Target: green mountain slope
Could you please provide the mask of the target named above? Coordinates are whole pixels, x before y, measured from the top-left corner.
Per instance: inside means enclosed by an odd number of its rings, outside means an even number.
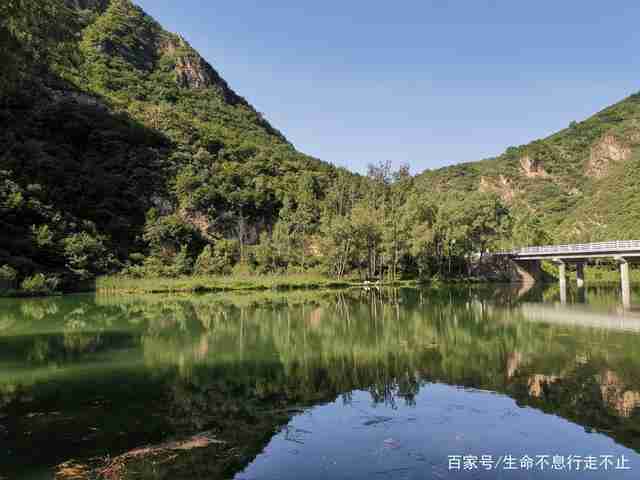
[[[164,249],[176,250],[185,243],[196,252],[205,241],[224,236],[255,240],[260,230],[273,223],[284,200],[296,191],[302,173],[312,178],[318,195],[337,172],[332,166],[300,153],[215,71],[185,40],[165,30],[129,0],[66,0],[67,10],[59,0],[46,0],[45,4],[28,0],[23,11],[9,11],[0,27],[0,41],[14,47],[10,67],[2,74],[9,84],[9,72],[16,74],[14,89],[0,89],[0,265],[7,263],[24,276],[44,269],[70,278],[85,277],[120,267],[132,252],[146,253],[153,236]],[[67,49],[50,48],[44,56],[44,45],[57,34],[67,35]],[[33,35],[21,35],[23,30],[48,24],[67,25],[70,31],[34,30]],[[24,39],[40,35],[44,41],[31,44]]]
[[[356,274],[373,278],[386,275],[471,275],[470,260],[478,252],[525,243],[589,241],[640,238],[640,185],[640,93],[544,139],[509,149],[500,157],[425,172],[412,179],[404,167],[394,173],[386,163],[371,169],[366,179],[302,154],[238,93],[182,37],[168,32],[130,0],[23,0],[0,3],[0,204],[0,290],[39,272],[55,275],[70,285],[103,273],[120,271],[141,276],[227,273],[234,266],[272,272],[322,269],[335,275]],[[42,277],[29,289],[38,293],[49,288]]]
[[[499,157],[472,163],[457,165],[423,173],[417,179],[420,190],[495,192],[515,210],[529,209],[539,216],[555,241],[597,241],[602,240],[640,238],[640,226],[637,201],[640,197],[639,169],[640,165],[640,94],[635,94],[579,123],[574,122],[567,128],[547,138],[517,147],[512,147]]]

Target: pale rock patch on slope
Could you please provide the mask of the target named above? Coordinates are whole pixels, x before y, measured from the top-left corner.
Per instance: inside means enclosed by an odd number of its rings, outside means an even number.
[[[590,148],[590,155],[586,170],[586,174],[591,177],[598,178],[604,177],[608,172],[612,163],[616,163],[625,161],[631,158],[632,151],[630,147],[625,143],[612,134],[606,134]]]

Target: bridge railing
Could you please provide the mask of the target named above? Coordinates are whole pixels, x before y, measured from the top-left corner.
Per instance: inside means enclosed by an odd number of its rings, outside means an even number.
[[[577,244],[553,245],[528,247],[507,251],[497,252],[498,255],[513,255],[517,256],[528,255],[538,255],[542,254],[551,255],[556,254],[579,253],[616,252],[621,252],[633,250],[640,250],[640,240],[626,240],[622,241],[612,241],[595,243]]]

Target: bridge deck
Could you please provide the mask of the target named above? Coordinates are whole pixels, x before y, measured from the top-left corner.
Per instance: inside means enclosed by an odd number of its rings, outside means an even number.
[[[511,259],[519,265],[518,274],[522,282],[535,282],[540,275],[540,260],[551,260],[558,265],[558,276],[561,294],[561,303],[566,303],[567,266],[576,263],[576,281],[579,288],[585,287],[584,266],[589,259],[610,257],[615,259],[619,263],[622,293],[623,308],[627,310],[631,307],[630,275],[629,264],[640,262],[640,240],[626,240],[594,243],[528,247],[510,251],[499,252],[493,255],[501,255]]]
[[[507,251],[498,252],[497,255],[509,256],[515,258],[526,260],[527,259],[541,259],[557,257],[562,258],[590,258],[618,256],[640,257],[640,240],[627,240],[625,241],[613,241],[596,243],[541,246],[529,247]]]

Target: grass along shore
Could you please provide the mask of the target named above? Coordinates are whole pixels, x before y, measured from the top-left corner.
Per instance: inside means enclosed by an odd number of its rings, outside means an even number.
[[[93,287],[81,291],[93,290],[105,293],[135,294],[219,292],[224,291],[252,291],[347,288],[357,286],[414,286],[425,282],[417,279],[392,282],[364,282],[357,277],[333,278],[317,273],[259,274],[242,273],[244,274],[209,276],[155,277],[138,278],[122,275],[98,276]],[[615,269],[592,266],[587,266],[585,270],[585,278],[587,285],[619,284],[621,275]],[[59,295],[61,291],[25,291],[15,288],[0,288],[0,297],[25,297]],[[428,283],[458,284],[463,283],[491,283],[478,279],[431,279]],[[632,268],[630,272],[631,282],[640,285],[640,269]],[[568,281],[575,281],[575,272],[568,271]]]
[[[99,277],[96,282],[96,290],[100,292],[141,293],[185,293],[229,291],[315,289],[326,288],[342,288],[354,286],[362,286],[363,282],[356,279],[338,279],[310,273],[302,273],[298,274],[264,275],[201,276],[187,276],[175,278],[134,278],[123,276],[111,276]],[[393,285],[408,285],[416,282],[401,281],[393,283]],[[392,285],[392,283],[375,283],[375,285]]]
[[[227,276],[199,276],[134,278],[121,275],[105,276],[96,279],[96,291],[139,294],[166,293],[185,293],[233,291],[285,290],[304,289],[340,288],[369,285],[408,286],[421,283],[417,280],[401,280],[394,282],[364,282],[356,277],[339,279],[328,277],[318,273],[299,273],[295,274],[271,274],[265,275],[253,274],[239,274]],[[588,267],[584,270],[587,284],[613,284],[619,282],[619,272],[612,270],[595,267]],[[640,270],[632,269],[631,274],[631,282],[640,285]],[[485,283],[475,278],[474,282],[469,279],[461,283]],[[569,278],[575,277],[575,272],[569,272]],[[460,281],[446,281],[443,283],[460,283]]]

